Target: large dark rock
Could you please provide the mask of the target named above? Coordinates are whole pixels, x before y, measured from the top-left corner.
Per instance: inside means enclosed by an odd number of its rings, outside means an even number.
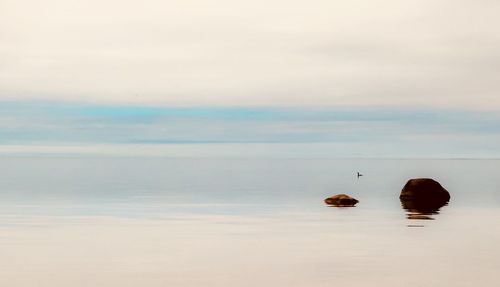
[[[324,201],[326,204],[341,207],[352,207],[359,202],[358,200],[349,196],[345,194],[338,194],[336,195],[335,195],[325,199]]]
[[[425,201],[431,201],[448,202],[450,199],[450,195],[448,191],[444,188],[436,181],[432,179],[428,178],[418,178],[416,179],[410,179],[403,188],[400,195],[400,200]]]
[[[404,208],[413,214],[424,215],[429,215],[438,213],[439,209],[449,203],[450,197],[449,192],[436,181],[429,178],[418,178],[416,179],[410,179],[403,188],[400,195],[400,200]]]

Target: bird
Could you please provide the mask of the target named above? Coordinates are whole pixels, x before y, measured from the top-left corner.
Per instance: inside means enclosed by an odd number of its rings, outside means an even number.
[[[364,175],[359,172],[357,172],[357,176],[358,178],[362,176]]]

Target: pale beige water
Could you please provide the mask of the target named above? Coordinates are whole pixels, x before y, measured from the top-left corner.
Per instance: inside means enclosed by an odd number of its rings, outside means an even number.
[[[0,286],[224,286],[497,286],[500,267],[500,241],[498,187],[495,176],[497,161],[392,161],[368,160],[175,160],[109,159],[7,159],[2,166],[4,192],[2,196],[0,219]],[[398,201],[399,183],[410,174],[425,175],[434,173],[452,194],[452,201],[430,220],[408,220]],[[336,189],[348,190],[361,201],[356,208],[327,208],[322,203],[322,196],[334,193]],[[354,166],[362,166],[365,177],[358,181],[350,172]]]

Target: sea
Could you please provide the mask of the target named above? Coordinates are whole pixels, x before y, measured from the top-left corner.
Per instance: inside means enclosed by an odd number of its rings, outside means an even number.
[[[500,286],[500,159],[404,159],[250,158],[105,156],[1,156],[0,161],[0,286],[15,287],[127,287],[192,286],[243,287],[267,286],[308,287],[339,286],[343,287],[380,286],[388,287],[453,286]],[[399,199],[400,190],[410,178],[434,178],[452,195],[449,203],[435,211],[415,216],[418,211],[404,209]],[[355,207],[333,207],[325,205],[324,198],[341,193],[347,194],[359,200]]]

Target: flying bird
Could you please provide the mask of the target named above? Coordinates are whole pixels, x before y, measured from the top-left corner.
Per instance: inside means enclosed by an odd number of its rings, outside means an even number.
[[[357,176],[358,178],[362,176],[364,175],[359,172],[357,172]]]

